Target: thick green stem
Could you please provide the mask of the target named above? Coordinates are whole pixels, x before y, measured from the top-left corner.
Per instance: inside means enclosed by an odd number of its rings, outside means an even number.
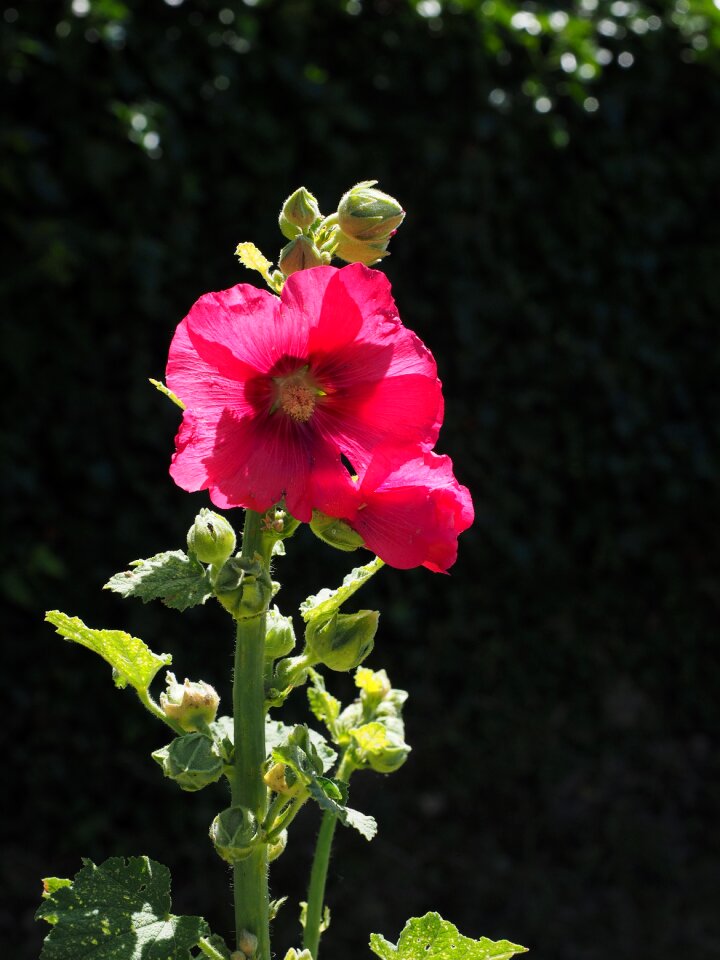
[[[303,945],[305,949],[309,950],[313,958],[317,960],[319,949],[326,883],[331,852],[337,817],[329,811],[325,811],[323,815],[311,871],[308,893]],[[348,782],[354,768],[346,754],[342,759],[337,771],[337,778]]]
[[[262,778],[262,766],[265,760],[264,650],[266,618],[264,614],[238,621],[233,686],[233,705],[235,740],[235,762],[231,783],[232,804],[249,808],[261,824],[265,816],[267,807],[267,790]],[[236,931],[238,944],[245,930],[255,935],[258,941],[256,960],[270,960],[268,879],[267,874],[267,846],[262,844],[247,858],[234,865],[234,892]],[[243,537],[242,552],[243,558],[252,559],[260,552],[261,518],[259,514],[247,510]]]

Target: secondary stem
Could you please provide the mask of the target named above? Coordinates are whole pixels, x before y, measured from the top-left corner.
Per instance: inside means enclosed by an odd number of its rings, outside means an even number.
[[[232,804],[249,808],[261,824],[265,816],[267,805],[267,790],[262,778],[262,766],[265,760],[264,650],[266,617],[262,615],[238,621],[233,684],[233,706],[235,741],[235,764],[231,784]],[[268,876],[267,871],[267,846],[262,843],[249,857],[233,866],[236,933],[239,942],[244,930],[254,934],[258,939],[257,960],[270,960]],[[247,510],[242,545],[242,557],[252,560],[260,551],[261,515]]]
[[[317,960],[319,945],[327,876],[332,845],[337,819],[335,815],[329,811],[324,811],[312,866],[308,894],[303,943],[304,948],[310,951],[313,958]],[[345,754],[342,759],[337,771],[337,778],[348,782],[354,768]]]

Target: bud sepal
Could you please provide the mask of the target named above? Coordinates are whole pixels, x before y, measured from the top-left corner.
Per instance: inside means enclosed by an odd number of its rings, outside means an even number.
[[[375,188],[376,180],[359,182],[342,196],[338,209],[338,223],[341,231],[349,238],[364,241],[378,241],[387,240],[399,227],[405,216],[405,212],[395,198]]]
[[[174,780],[184,791],[195,792],[220,779],[225,769],[225,764],[216,747],[215,743],[205,735],[200,733],[189,733],[171,741],[168,745],[152,753],[152,757],[161,767],[165,776]]]
[[[209,833],[218,855],[228,863],[233,864],[248,858],[260,841],[257,819],[249,809],[239,805],[234,805],[224,810],[216,816],[212,822]]]
[[[302,233],[306,233],[322,217],[316,199],[305,187],[300,187],[285,200],[279,216],[279,226],[282,233],[288,240],[292,240]]]
[[[334,671],[347,671],[358,667],[373,649],[375,636],[378,627],[379,613],[375,611],[364,610],[353,614],[333,613],[328,619],[310,622],[307,626],[305,636],[307,648],[307,655],[313,663],[322,663]]]

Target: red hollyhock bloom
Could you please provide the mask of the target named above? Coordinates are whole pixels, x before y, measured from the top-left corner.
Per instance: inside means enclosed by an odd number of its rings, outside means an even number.
[[[416,451],[412,459],[402,462],[395,461],[380,450],[354,483],[348,476],[342,497],[336,495],[334,503],[328,502],[321,508],[324,512],[344,519],[363,539],[367,547],[388,564],[397,568],[406,569],[422,565],[435,572],[445,572],[457,559],[457,538],[474,521],[474,511],[470,494],[467,488],[459,484],[453,474],[451,458],[426,451]]]
[[[246,284],[201,297],[178,327],[171,345],[167,370],[167,385],[186,405],[170,472],[177,484],[190,492],[208,488],[212,502],[222,508],[241,506],[262,512],[284,497],[288,511],[301,521],[309,521],[313,507],[333,501],[334,491],[345,486],[348,474],[340,459],[343,453],[357,472],[366,469],[375,448],[384,444],[391,462],[405,459],[408,447],[432,447],[442,419],[443,402],[435,362],[421,341],[401,324],[386,276],[356,263],[341,269],[324,266],[298,272],[287,280],[280,298]]]

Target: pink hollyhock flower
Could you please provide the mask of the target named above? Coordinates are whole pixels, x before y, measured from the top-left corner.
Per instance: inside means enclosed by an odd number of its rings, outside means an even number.
[[[347,483],[347,471],[340,458],[343,453],[357,472],[366,468],[376,447],[385,445],[390,462],[407,458],[407,447],[431,447],[437,438],[444,406],[433,355],[400,321],[386,277],[357,263],[339,269],[327,266],[301,271],[288,278],[280,298],[245,283],[201,297],[178,327],[171,345],[167,370],[167,385],[186,405],[170,473],[179,486],[189,491],[208,489],[213,503],[222,508],[241,506],[262,512],[284,497],[288,511],[299,520],[308,522],[314,507],[333,498],[333,490]]]
[[[467,488],[459,484],[454,476],[450,458],[427,451],[416,451],[412,459],[399,463],[380,450],[354,482],[348,477],[341,495],[336,490],[333,502],[328,500],[320,510],[345,520],[363,539],[367,547],[388,564],[397,568],[406,569],[422,565],[435,572],[445,572],[457,559],[457,537],[473,523],[474,513],[471,497]]]

